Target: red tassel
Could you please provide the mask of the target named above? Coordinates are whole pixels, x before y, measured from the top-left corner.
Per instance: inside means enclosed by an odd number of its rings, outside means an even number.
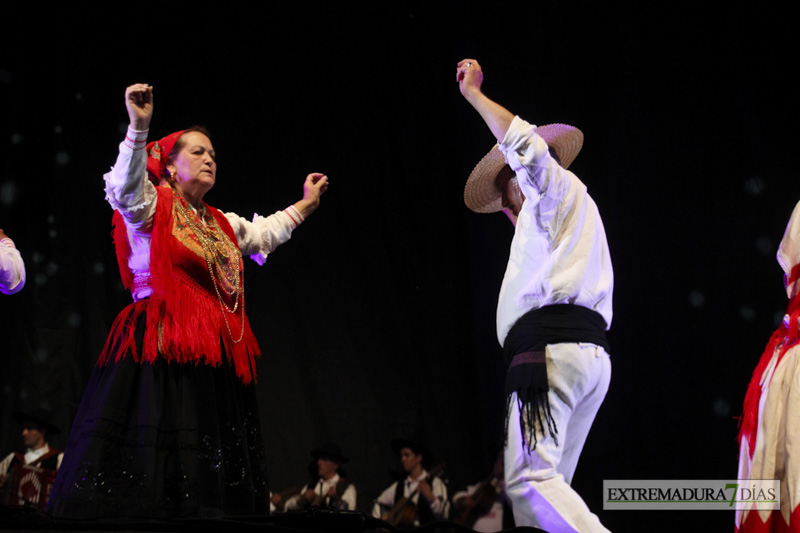
[[[146,307],[147,300],[131,303],[124,309],[119,314],[112,325],[111,332],[100,355],[97,362],[97,366],[103,366],[109,362],[109,357],[112,353],[116,353],[115,362],[119,362],[124,355],[129,349],[134,360],[139,363],[140,357],[136,345],[134,337],[137,322],[139,317]]]

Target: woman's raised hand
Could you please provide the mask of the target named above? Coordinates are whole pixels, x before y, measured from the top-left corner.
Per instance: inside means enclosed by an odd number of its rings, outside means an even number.
[[[128,87],[125,92],[125,101],[130,121],[131,128],[138,131],[143,131],[149,129],[153,111],[153,87],[147,84],[135,84]]]
[[[319,173],[311,173],[306,177],[303,188],[304,192],[303,199],[298,202],[294,205],[304,218],[311,214],[319,205],[321,195],[328,189],[329,183],[327,175]]]

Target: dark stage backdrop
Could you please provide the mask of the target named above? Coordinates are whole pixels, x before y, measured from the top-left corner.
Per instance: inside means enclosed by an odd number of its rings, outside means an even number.
[[[15,240],[26,262],[28,282],[21,294],[0,298],[0,452],[21,444],[12,412],[41,405],[52,410],[64,431],[53,443],[62,446],[76,406],[114,316],[131,300],[120,285],[110,237],[111,210],[104,201],[102,175],[113,163],[125,129],[124,87],[137,81],[155,86],[153,139],[197,122],[211,128],[220,170],[208,203],[244,215],[272,213],[299,199],[307,172],[325,172],[332,182],[319,210],[261,268],[248,260],[246,278],[248,313],[263,350],[257,385],[274,491],[306,482],[309,449],[336,440],[351,459],[346,472],[358,483],[359,507],[367,511],[398,465],[388,445],[393,437],[414,431],[447,465],[451,493],[486,476],[503,427],[503,367],[494,329],[494,309],[513,229],[502,215],[474,215],[463,205],[463,185],[470,170],[495,140],[458,91],[454,67],[462,57],[478,58],[485,70],[484,92],[531,123],[570,122],[585,131],[585,148],[573,167],[588,187],[603,215],[616,272],[612,386],[587,443],[573,484],[611,530],[722,530],[733,525],[733,513],[602,512],[602,479],[722,479],[735,478],[737,417],[750,374],[786,303],[775,252],[800,189],[788,154],[795,149],[793,88],[788,71],[795,62],[787,15],[768,3],[714,2],[681,7],[647,2],[626,11],[603,5],[550,7],[541,2],[297,2],[267,9],[190,5],[170,14],[151,6],[132,6],[122,14],[16,11],[6,15],[0,53],[0,162],[0,226]]]

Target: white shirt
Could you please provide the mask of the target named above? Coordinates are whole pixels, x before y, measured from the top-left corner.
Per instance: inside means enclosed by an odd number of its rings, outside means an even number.
[[[144,146],[148,132],[139,132],[129,129],[126,141],[121,142],[116,163],[109,173],[104,174],[106,199],[113,208],[120,211],[125,221],[131,253],[127,264],[134,276],[149,272],[151,232],[156,206],[156,188],[146,176],[147,154],[145,148],[133,149],[128,141],[136,140],[136,146]],[[224,213],[237,237],[240,250],[262,266],[270,252],[290,238],[292,232],[303,220],[299,212],[291,206],[283,211],[279,211],[268,217],[255,214],[251,222],[233,213]],[[139,300],[149,296],[152,290],[148,287],[133,294],[134,300]]]
[[[525,197],[517,222],[505,275],[500,291],[497,313],[497,335],[501,346],[514,323],[528,311],[552,304],[575,304],[594,310],[603,317],[608,329],[612,319],[613,271],[604,229],[597,207],[587,192],[586,186],[572,173],[562,168],[550,154],[544,140],[535,133],[536,127],[515,116],[500,146],[511,169],[515,171],[520,188]]]
[[[0,291],[4,294],[13,294],[19,292],[24,286],[26,279],[26,275],[24,263],[19,252],[16,248],[12,240],[8,238],[5,238],[0,241]]]

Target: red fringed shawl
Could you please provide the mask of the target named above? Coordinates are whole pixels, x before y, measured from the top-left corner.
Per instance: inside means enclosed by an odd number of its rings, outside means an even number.
[[[255,357],[261,353],[244,311],[244,296],[240,295],[239,308],[233,313],[222,309],[204,256],[180,241],[187,237],[174,229],[174,204],[173,191],[165,187],[156,187],[157,193],[156,211],[151,238],[150,261],[152,294],[150,298],[131,304],[117,318],[105,347],[98,361],[98,366],[106,365],[113,356],[116,363],[130,350],[135,361],[153,363],[158,357],[181,364],[189,363],[219,366],[222,362],[222,350],[245,385],[255,379]],[[123,217],[115,210],[113,234],[123,285],[130,290],[134,289],[133,275],[127,265],[131,252]],[[138,316],[147,308],[143,353],[139,354],[133,337]],[[214,207],[206,206],[221,228],[238,248],[237,239],[226,217]],[[233,301],[222,291],[223,301],[232,309]],[[242,331],[242,318],[244,322],[244,333],[241,342],[234,342]],[[243,279],[243,263],[240,256],[240,284]]]
[[[800,294],[796,294],[790,301],[782,324],[772,335],[755,369],[745,397],[743,412],[740,422],[740,428],[738,439],[741,446],[742,438],[747,438],[749,445],[749,454],[751,460],[755,451],[756,437],[759,423],[758,419],[760,399],[762,392],[761,379],[776,351],[778,352],[776,367],[788,350],[800,342]],[[787,287],[800,277],[800,265],[796,265],[792,270],[786,281]]]
[[[734,530],[738,533],[797,533],[800,522],[800,505],[791,514],[789,518],[789,524],[786,523],[780,510],[774,510],[769,514],[766,522],[762,522],[760,514],[757,510],[751,509],[748,514],[742,525]]]

